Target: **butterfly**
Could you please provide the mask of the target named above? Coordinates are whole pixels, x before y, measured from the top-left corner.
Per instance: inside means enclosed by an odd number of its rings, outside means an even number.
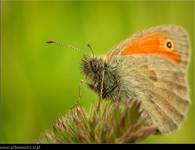
[[[178,128],[186,115],[190,102],[189,93],[186,75],[189,62],[190,46],[188,33],[181,27],[176,25],[162,25],[160,26],[152,27],[141,32],[137,33],[123,41],[102,56],[94,56],[84,55],[81,65],[82,71],[86,77],[91,81],[87,84],[89,88],[98,94],[101,99],[108,99],[115,101],[136,100],[141,102],[141,107],[148,115],[153,125],[157,126],[158,130],[161,134],[166,134]]]

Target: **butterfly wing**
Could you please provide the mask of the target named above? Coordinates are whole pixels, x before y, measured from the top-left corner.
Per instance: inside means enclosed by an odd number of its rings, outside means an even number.
[[[151,119],[153,124],[157,125],[160,132],[163,133],[168,133],[176,128],[180,125],[186,114],[189,103],[188,90],[186,75],[186,72],[189,59],[189,42],[187,33],[179,26],[172,25],[170,26],[157,26],[136,34],[132,37],[122,42],[115,48],[108,52],[107,57],[107,61],[113,62],[120,59],[119,68],[119,74],[121,74],[121,81],[124,89],[128,93],[129,97],[136,97],[142,101],[142,106],[144,110],[148,113]]]

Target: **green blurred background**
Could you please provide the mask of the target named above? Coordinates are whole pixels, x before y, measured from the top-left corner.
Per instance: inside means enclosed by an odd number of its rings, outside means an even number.
[[[195,2],[193,1],[110,1],[105,2],[101,1],[84,1],[86,2],[69,1],[2,1],[1,12],[1,35],[1,82],[0,117],[0,143],[34,143],[39,137],[42,132],[51,127],[57,116],[67,112],[74,103],[78,96],[78,92],[79,82],[83,77],[80,72],[80,61],[83,54],[90,52],[86,46],[88,42],[91,44],[96,54],[103,54],[119,42],[134,33],[143,29],[160,24],[177,24],[183,26],[189,33],[192,42],[195,40]],[[193,76],[195,75],[193,71],[194,65],[194,58],[191,58],[191,63],[188,74],[191,93],[192,104],[187,117],[180,129],[166,136],[160,135],[151,136],[141,143],[195,143],[194,104],[194,81]],[[81,102],[87,110],[97,99],[97,96],[87,88],[82,88]],[[48,40],[54,40],[61,41],[79,48],[80,51],[75,50],[58,45],[48,45],[44,43]],[[194,57],[194,41],[192,44],[192,57]]]

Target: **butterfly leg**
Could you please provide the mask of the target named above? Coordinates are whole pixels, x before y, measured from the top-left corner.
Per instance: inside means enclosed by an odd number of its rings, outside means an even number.
[[[71,109],[77,106],[78,105],[80,105],[81,93],[81,86],[84,84],[88,84],[86,81],[82,80],[80,80],[78,92],[78,97],[75,103],[71,108]]]

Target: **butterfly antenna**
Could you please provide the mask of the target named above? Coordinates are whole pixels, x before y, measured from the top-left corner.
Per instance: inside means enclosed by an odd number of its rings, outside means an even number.
[[[62,42],[50,40],[45,42],[47,43],[45,44],[55,44],[60,45],[64,47],[70,48],[76,51],[80,51],[80,49],[76,47],[75,47],[72,45],[66,44]]]
[[[94,52],[90,44],[87,44],[87,45],[92,53],[92,54],[94,58]]]

